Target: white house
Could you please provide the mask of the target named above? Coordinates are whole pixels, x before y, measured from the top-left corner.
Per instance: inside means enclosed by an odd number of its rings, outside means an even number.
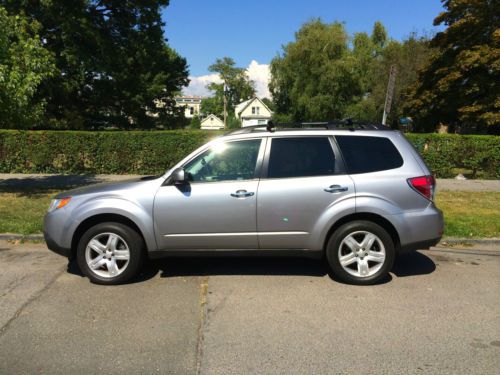
[[[235,114],[237,118],[239,118],[242,124],[242,127],[256,125],[267,124],[272,116],[272,112],[264,103],[261,99],[255,97],[237,105],[235,109]]]
[[[201,129],[208,130],[214,130],[223,129],[224,125],[223,121],[216,116],[212,114],[204,118],[201,122]]]
[[[200,110],[202,98],[201,96],[178,96],[180,97],[175,97],[176,107],[184,107],[184,113],[185,117],[189,119],[195,116],[200,114]]]

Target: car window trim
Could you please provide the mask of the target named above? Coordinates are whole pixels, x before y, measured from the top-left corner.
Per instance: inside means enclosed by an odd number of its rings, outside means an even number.
[[[284,136],[279,135],[275,136],[267,136],[268,140],[267,143],[260,176],[260,179],[272,180],[279,179],[304,178],[315,178],[320,177],[335,176],[346,175],[345,163],[342,157],[339,149],[332,135],[302,135],[304,136],[296,135],[290,136],[292,135]],[[268,177],[270,155],[272,144],[273,139],[282,139],[284,138],[288,139],[295,138],[328,138],[331,147],[334,155],[335,161],[335,170],[334,174],[326,175],[301,176],[281,177]],[[337,161],[338,163],[338,173],[337,170]]]
[[[246,138],[230,140],[224,141],[220,143],[229,143],[246,141],[253,140],[260,140],[261,142],[259,147],[259,151],[257,157],[256,164],[253,177],[249,179],[236,179],[232,180],[212,181],[189,181],[188,184],[197,184],[218,183],[222,183],[244,181],[252,181],[259,180],[259,176],[261,172],[262,164],[264,156],[266,143],[267,139],[264,137],[254,137],[250,138]],[[185,168],[185,166],[205,152],[211,148],[215,144],[212,144],[204,148],[199,152],[180,166],[180,168]],[[169,182],[163,185],[173,185],[173,181],[167,181]]]

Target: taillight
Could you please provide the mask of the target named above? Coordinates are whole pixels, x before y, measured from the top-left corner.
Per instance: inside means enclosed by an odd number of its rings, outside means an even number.
[[[425,197],[430,200],[434,200],[435,180],[434,176],[430,175],[431,176],[422,176],[411,178],[407,180],[410,186]]]

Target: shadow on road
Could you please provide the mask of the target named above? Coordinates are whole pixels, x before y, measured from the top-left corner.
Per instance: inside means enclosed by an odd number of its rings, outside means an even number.
[[[407,254],[404,254],[398,257],[393,268],[392,272],[398,277],[402,277],[424,275],[429,274],[435,271],[436,266],[433,260],[427,256],[418,251],[414,251]]]
[[[334,280],[339,281],[330,271],[325,261],[305,258],[252,258],[238,257],[196,258],[192,257],[184,258],[173,257],[162,259],[146,261],[139,275],[128,283],[137,283],[151,279],[159,275],[163,278],[186,276],[246,275],[287,276],[285,275],[322,277],[327,275]],[[432,273],[436,268],[435,263],[427,256],[418,252],[403,255],[398,258],[391,272],[398,277],[416,276]],[[66,272],[84,277],[75,261],[70,261]],[[392,280],[393,276],[389,275],[378,284],[384,284]]]

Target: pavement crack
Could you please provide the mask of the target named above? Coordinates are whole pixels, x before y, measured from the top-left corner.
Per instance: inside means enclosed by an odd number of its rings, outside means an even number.
[[[198,338],[197,342],[196,351],[196,374],[199,375],[201,372],[201,364],[203,356],[204,330],[206,325],[207,317],[207,305],[208,283],[208,276],[201,277],[200,286],[200,291],[199,310],[200,308],[199,317]]]
[[[30,297],[14,314],[0,329],[0,337],[2,337],[12,323],[17,319],[24,309],[39,298],[45,291],[49,289],[52,284],[66,271],[66,267],[64,267],[50,279],[46,285]]]

